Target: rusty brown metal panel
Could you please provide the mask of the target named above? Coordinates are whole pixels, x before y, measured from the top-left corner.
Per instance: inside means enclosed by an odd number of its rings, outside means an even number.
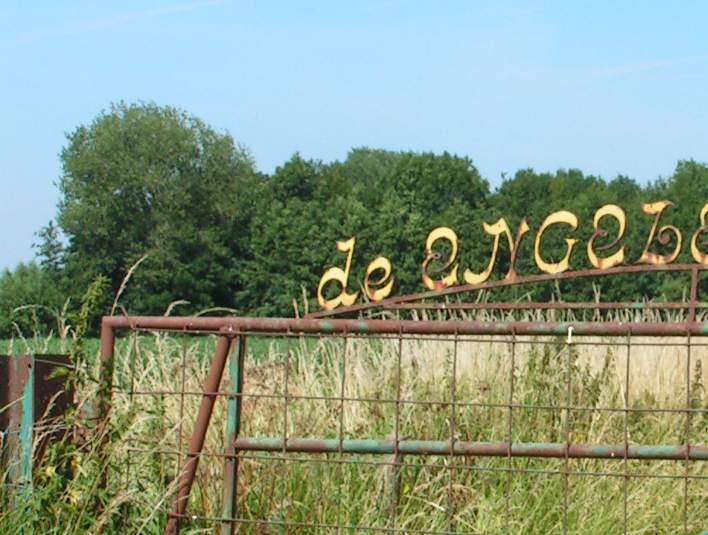
[[[50,401],[52,402],[51,414],[62,414],[72,405],[73,391],[67,391],[66,379],[67,375],[73,367],[68,355],[44,354],[36,354],[34,358],[36,381],[35,400],[38,416],[42,416],[48,410]]]
[[[57,369],[66,370],[69,365],[68,357],[61,355],[42,355],[3,356],[0,360],[0,406],[3,410],[0,425],[5,438],[4,462],[8,468],[8,473],[12,484],[31,479],[32,466],[41,460],[48,445],[54,440],[63,439],[62,416],[73,403],[73,393],[67,390],[65,383],[66,374],[57,373]]]
[[[72,368],[71,361],[67,355],[56,355],[42,354],[34,356],[35,387],[34,392],[34,409],[38,441],[36,445],[35,462],[41,461],[48,446],[55,441],[66,439],[66,430],[63,424],[63,416],[69,408],[75,406],[73,389],[71,383],[66,380]]]

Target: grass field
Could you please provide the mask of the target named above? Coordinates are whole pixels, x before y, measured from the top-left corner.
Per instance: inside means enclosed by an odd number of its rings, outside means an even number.
[[[694,409],[687,423],[686,412],[631,412],[626,419],[627,436],[632,444],[683,444],[688,430],[690,442],[708,444],[708,404],[704,387],[708,378],[708,347],[692,346],[688,392],[686,347],[669,345],[671,340],[632,339],[628,388],[626,380],[627,340],[580,340],[570,348],[561,340],[518,340],[513,355],[514,392],[510,392],[512,346],[500,340],[457,341],[443,340],[405,340],[401,346],[400,382],[398,378],[398,340],[350,339],[346,347],[342,339],[249,338],[245,372],[242,435],[333,438],[383,438],[394,435],[398,419],[400,437],[425,440],[461,440],[504,441],[509,435],[509,396],[518,407],[511,412],[514,442],[564,442],[567,432],[574,443],[623,443],[626,413],[620,411],[628,394],[630,408],[686,409],[687,403]],[[392,471],[390,456],[351,455],[341,464],[337,455],[254,454],[242,458],[237,509],[243,533],[333,533],[337,530],[312,524],[351,526],[350,533],[397,527],[403,532],[450,530],[468,533],[563,533],[610,533],[623,531],[625,519],[629,533],[682,533],[686,521],[689,534],[708,528],[708,468],[705,462],[658,461],[570,460],[565,480],[565,460],[404,456],[399,474]],[[213,338],[147,334],[118,340],[114,408],[107,466],[102,465],[90,440],[79,449],[57,446],[38,473],[32,500],[10,507],[9,495],[3,493],[0,533],[17,533],[20,526],[33,526],[37,533],[160,533],[164,529],[179,461],[176,451],[185,451],[200,399],[199,395],[174,396],[184,376],[186,391],[199,393],[215,342]],[[218,455],[202,458],[188,511],[197,518],[185,524],[184,533],[213,533],[221,525],[222,497],[226,400],[220,396],[204,450]],[[58,341],[14,341],[10,347],[56,352]],[[95,399],[96,383],[86,380],[79,395],[85,404]],[[96,490],[103,469],[108,469],[108,490]],[[98,498],[105,506],[101,515],[92,512]],[[562,411],[567,402],[584,410]],[[286,412],[284,398],[286,379],[289,399]],[[95,355],[97,341],[86,344]],[[625,468],[636,477],[624,479]]]

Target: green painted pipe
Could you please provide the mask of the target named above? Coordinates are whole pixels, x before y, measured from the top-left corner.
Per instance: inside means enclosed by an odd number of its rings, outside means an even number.
[[[274,451],[320,453],[334,453],[385,454],[478,456],[505,457],[509,455],[513,457],[574,458],[625,459],[625,444],[571,444],[567,446],[562,443],[513,443],[510,448],[507,442],[478,442],[456,441],[452,444],[448,441],[400,440],[396,449],[396,442],[391,440],[357,439],[345,439],[341,441],[334,439],[317,439],[291,438],[284,442],[282,437],[263,437],[253,438],[241,437],[236,440],[234,449],[246,451]],[[644,460],[677,460],[708,461],[708,445],[693,445],[689,447],[678,445],[627,445],[626,458]]]

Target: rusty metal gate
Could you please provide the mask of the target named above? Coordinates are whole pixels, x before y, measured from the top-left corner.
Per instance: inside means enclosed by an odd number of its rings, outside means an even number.
[[[708,367],[708,327],[698,295],[703,265],[642,266],[641,272],[687,272],[691,275],[690,300],[680,303],[476,303],[450,301],[451,294],[509,285],[552,281],[571,275],[535,276],[396,298],[317,313],[303,319],[105,316],[102,325],[103,392],[98,408],[107,423],[112,404],[140,405],[140,410],[174,414],[170,424],[127,439],[120,474],[109,474],[109,484],[140,485],[146,501],[151,499],[143,481],[156,477],[166,492],[153,500],[154,515],[163,517],[167,532],[217,530],[223,533],[436,533],[603,532],[699,533],[708,527],[708,407],[705,389]],[[157,473],[145,473],[141,457],[160,458]],[[159,367],[150,359],[159,353],[170,355]],[[199,357],[208,349],[214,353],[209,361]],[[597,271],[572,276],[598,276]]]

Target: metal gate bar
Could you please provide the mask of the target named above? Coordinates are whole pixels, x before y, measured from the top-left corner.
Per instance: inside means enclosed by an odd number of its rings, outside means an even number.
[[[629,445],[625,450],[625,444],[601,444],[527,443],[489,442],[415,440],[398,440],[348,439],[340,441],[336,439],[321,439],[266,437],[248,438],[242,437],[235,440],[235,449],[245,451],[269,451],[313,453],[337,453],[382,454],[421,455],[441,456],[446,455],[483,457],[505,457],[510,452],[511,457],[556,458],[578,458],[648,460],[681,460],[708,461],[708,446],[640,445]]]
[[[589,322],[540,322],[506,321],[492,322],[453,320],[398,320],[310,319],[211,317],[118,316],[103,317],[103,325],[109,330],[164,330],[188,332],[209,332],[236,335],[240,333],[255,333],[286,334],[309,333],[321,335],[344,334],[362,334],[377,333],[381,334],[462,335],[506,335],[565,336],[571,329],[574,335],[586,336],[663,336],[667,337],[708,336],[708,322],[690,321],[670,323],[640,322],[617,323]],[[111,350],[101,355],[104,360],[110,360],[114,354]]]
[[[180,528],[180,519],[186,510],[189,497],[199,461],[214,405],[215,397],[211,392],[218,390],[225,366],[232,340],[227,336],[221,335],[218,341],[211,368],[205,384],[205,393],[202,400],[192,436],[189,446],[188,459],[183,468],[180,477],[177,498],[167,528],[167,533],[178,533]]]

